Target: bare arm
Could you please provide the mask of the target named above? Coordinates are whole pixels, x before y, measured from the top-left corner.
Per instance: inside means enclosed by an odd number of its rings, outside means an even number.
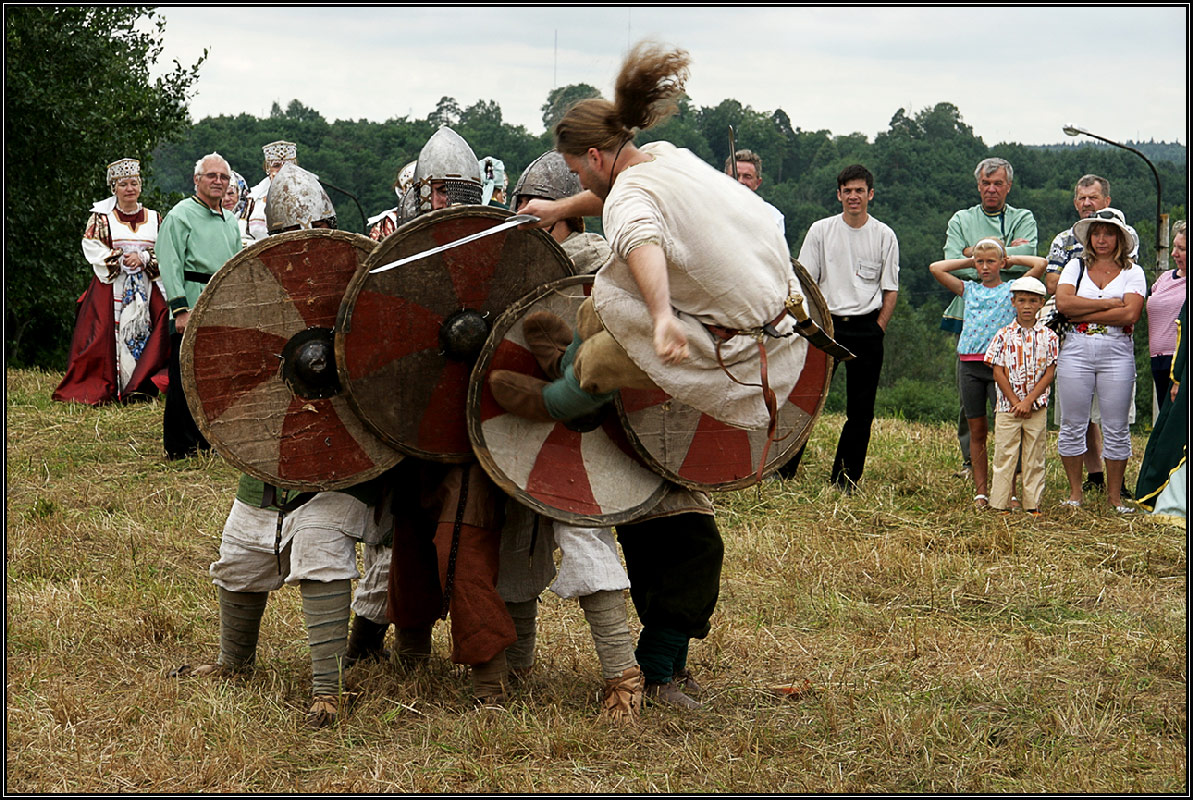
[[[883,291],[883,301],[878,316],[877,323],[881,329],[885,332],[892,316],[897,302],[898,291]]]
[[[1007,266],[1023,266],[1029,268],[1023,277],[1034,277],[1038,278],[1043,275],[1048,262],[1045,258],[1032,255],[1008,255],[1006,262]]]
[[[1102,298],[1098,299],[1081,297],[1076,295],[1076,287],[1070,284],[1062,284],[1057,286],[1056,297],[1056,308],[1072,320],[1077,316],[1103,312],[1123,307],[1124,303],[1121,298]]]
[[[1049,295],[1056,295],[1060,277],[1060,272],[1046,272],[1043,279],[1046,289]]]
[[[963,258],[961,259],[948,259],[935,262],[930,265],[930,271],[935,279],[956,295],[960,296],[964,295],[964,281],[950,273],[955,270],[974,267],[973,258]]]
[[[1058,287],[1056,297],[1056,307],[1073,322],[1089,322],[1120,326],[1133,325],[1140,319],[1144,305],[1144,297],[1134,293],[1127,293],[1121,298],[1084,298],[1076,295],[1076,287],[1069,284],[1063,284]]]
[[[649,310],[652,319],[656,354],[667,364],[677,364],[687,359],[689,354],[687,340],[672,310],[665,254],[661,246],[654,244],[644,244],[633,249],[628,255],[626,261]]]
[[[1024,417],[1031,415],[1033,405],[1042,394],[1051,384],[1055,375],[1056,365],[1054,362],[1048,366],[1040,379],[1033,388],[1020,402],[1017,407],[1017,411],[1022,408]]]
[[[601,216],[603,209],[603,200],[590,191],[586,190],[578,194],[558,200],[534,199],[528,202],[521,212],[540,217],[540,222],[531,227],[549,229],[557,222],[574,217]]]

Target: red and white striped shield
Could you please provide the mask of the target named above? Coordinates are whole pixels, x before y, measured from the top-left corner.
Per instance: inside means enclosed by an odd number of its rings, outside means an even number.
[[[347,285],[376,244],[367,237],[347,232],[315,229],[272,236],[238,253],[217,272],[198,299],[185,331],[179,360],[188,407],[205,437],[230,463],[246,473],[279,487],[309,491],[337,490],[376,476],[400,461],[402,455],[375,436],[354,414],[340,387],[334,363],[333,328]]]
[[[646,462],[670,480],[685,486],[706,491],[723,491],[743,488],[757,482],[759,464],[766,446],[767,434],[765,430],[748,431],[730,426],[675,400],[661,390],[622,389],[617,400],[618,409],[633,446]],[[824,405],[832,378],[832,358],[819,349],[809,345],[802,370],[793,388],[779,408],[775,441],[771,445],[762,473],[764,477],[773,472],[793,456],[809,437],[812,425]],[[827,334],[832,335],[831,318],[823,296],[802,265],[793,260],[793,265],[805,296],[808,314]]]
[[[666,481],[641,460],[630,445],[617,415],[611,408],[598,428],[581,433],[560,423],[533,421],[505,412],[494,400],[487,381],[493,370],[511,370],[546,378],[526,344],[521,323],[530,313],[549,310],[574,326],[578,308],[591,290],[592,276],[573,276],[544,285],[513,306],[497,320],[473,372],[468,404],[468,430],[478,461],[498,486],[528,507],[545,516],[574,524],[609,526],[631,521],[654,507],[666,491]]]

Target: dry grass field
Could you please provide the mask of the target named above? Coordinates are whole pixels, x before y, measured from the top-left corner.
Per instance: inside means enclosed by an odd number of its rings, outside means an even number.
[[[689,713],[648,706],[638,729],[613,728],[597,719],[600,672],[578,604],[544,594],[536,675],[503,710],[472,710],[466,677],[448,662],[445,626],[436,627],[436,658],[429,668],[407,674],[383,664],[361,665],[347,675],[361,696],[338,726],[312,733],[303,727],[310,673],[297,591],[287,586],[269,601],[255,675],[229,682],[175,681],[164,676],[172,666],[212,659],[218,648],[216,593],[206,576],[238,477],[217,455],[169,464],[160,451],[160,404],[92,409],[49,401],[60,374],[11,370],[6,377],[6,789],[11,792],[504,792],[1187,793],[1187,573],[1185,532],[1098,506],[1061,510],[1061,473],[1053,444],[1043,519],[974,510],[970,485],[952,477],[957,451],[950,427],[878,420],[862,491],[847,497],[826,488],[827,473],[841,418],[827,415],[816,426],[799,479],[717,498],[726,549],[722,594],[710,637],[691,646],[691,666],[708,691],[706,709]],[[808,691],[781,697],[771,687],[806,682]]]

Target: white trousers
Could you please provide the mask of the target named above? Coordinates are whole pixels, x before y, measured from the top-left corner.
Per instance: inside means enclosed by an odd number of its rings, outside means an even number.
[[[350,495],[326,491],[284,516],[279,552],[274,554],[278,514],[275,510],[256,508],[236,499],[222,532],[219,559],[210,565],[209,574],[216,585],[229,591],[244,592],[275,591],[284,584],[307,580],[324,582],[358,578],[355,543],[362,538],[377,539],[369,529],[375,525],[371,508]],[[366,603],[367,609],[355,608],[361,615],[377,621],[385,619],[385,598]],[[366,573],[388,565],[388,557],[377,552],[370,555],[366,552]],[[375,574],[373,580],[383,586],[388,580]],[[381,602],[380,613],[373,607]],[[365,545],[374,550],[381,550],[377,546]]]
[[[1083,456],[1086,450],[1085,435],[1090,419],[1090,411],[1093,398],[1097,397],[1102,416],[1103,455],[1106,459],[1125,460],[1132,456],[1128,419],[1133,400],[1135,369],[1133,343],[1130,337],[1121,335],[1089,335],[1073,332],[1066,336],[1060,352],[1056,375],[1057,395],[1063,410],[1057,450],[1062,457]]]
[[[612,529],[579,527],[537,516],[522,505],[512,502],[507,503],[506,524],[502,532],[498,588],[503,600],[514,603],[524,602],[539,596],[549,584],[552,591],[562,598],[569,599],[606,591],[620,591],[629,588],[629,580],[618,556],[616,543]],[[557,547],[562,552],[557,572],[552,554]]]

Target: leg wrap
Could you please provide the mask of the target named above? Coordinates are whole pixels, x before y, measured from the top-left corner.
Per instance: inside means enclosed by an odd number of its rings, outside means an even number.
[[[268,598],[269,592],[236,592],[219,588],[220,615],[221,625],[219,664],[231,670],[243,670],[251,668],[255,661],[256,650],[259,638],[260,624]]]
[[[564,376],[543,388],[542,398],[548,412],[552,418],[559,420],[569,420],[595,412],[614,398],[616,392],[598,393],[590,393],[581,388],[573,365],[568,365],[564,372]]]
[[[635,656],[642,669],[644,675],[648,683],[666,683],[671,681],[675,674],[675,667],[678,659],[685,653],[689,637],[678,631],[669,628],[644,626],[640,634]]]
[[[350,612],[351,582],[345,579],[328,582],[300,581],[303,611],[306,622],[312,662],[312,688],[315,695],[340,693],[342,664],[346,651]]]
[[[684,675],[687,671],[687,664],[690,640],[685,640],[677,652],[675,658],[673,671],[676,676]]]
[[[603,591],[579,597],[579,602],[590,628],[595,648],[601,664],[603,677],[609,679],[617,677],[627,669],[636,665],[632,636],[629,630],[624,597],[622,591]]]
[[[488,662],[472,666],[471,671],[471,677],[474,697],[478,700],[484,702],[500,702],[505,699],[506,679],[508,668],[504,650],[499,655]]]
[[[536,598],[523,602],[506,602],[506,607],[513,619],[517,640],[505,650],[508,666],[512,669],[527,670],[533,666],[535,658],[537,609],[539,600]]]
[[[395,649],[399,663],[408,668],[429,661],[432,654],[432,626],[429,625],[411,628],[395,628]]]
[[[389,625],[388,619],[379,624],[357,613],[353,620],[347,644],[346,654],[349,659],[358,660],[369,658],[380,658],[383,653],[384,641]]]

